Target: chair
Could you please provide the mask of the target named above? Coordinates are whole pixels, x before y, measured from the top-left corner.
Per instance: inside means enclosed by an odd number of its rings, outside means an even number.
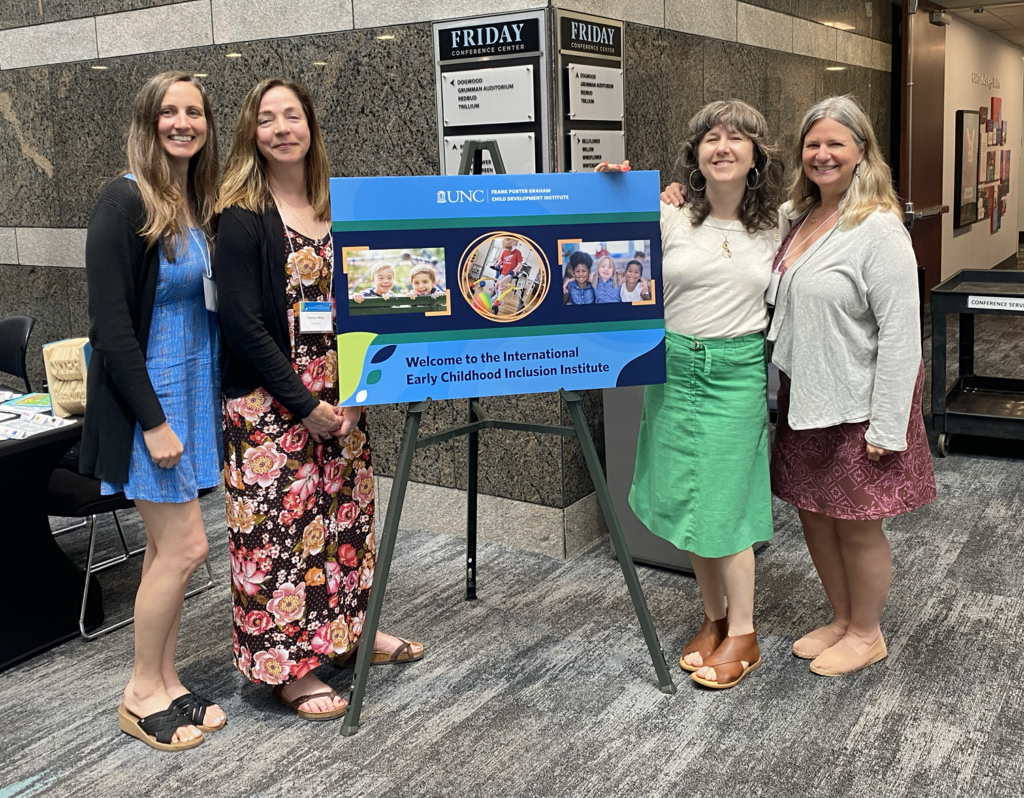
[[[91,640],[132,623],[135,616],[102,627],[91,632],[86,630],[85,620],[91,576],[145,552],[146,546],[130,550],[115,511],[134,508],[134,502],[120,493],[110,496],[102,496],[100,492],[101,482],[93,477],[82,475],[70,469],[62,467],[54,470],[49,484],[48,515],[86,519],[91,522],[91,528],[79,625],[82,637]],[[113,514],[123,552],[98,563],[94,563],[98,523],[98,516],[108,512]],[[205,562],[207,574],[206,584],[187,592],[185,599],[214,587],[212,570],[208,558]],[[71,530],[65,528],[60,534]]]
[[[36,320],[30,316],[11,316],[0,320],[0,371],[19,377],[24,381],[27,393],[32,391],[26,367],[26,355],[28,347],[28,340]]]

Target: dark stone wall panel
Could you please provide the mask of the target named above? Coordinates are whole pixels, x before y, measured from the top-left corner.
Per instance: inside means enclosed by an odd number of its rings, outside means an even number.
[[[892,24],[889,0],[802,0],[743,0],[748,4],[823,24],[830,24],[855,34],[888,42],[892,42]]]
[[[177,69],[200,74],[212,100],[222,162],[226,159],[239,109],[246,93],[264,77],[280,75],[304,82],[312,92],[334,175],[436,174],[439,168],[435,128],[436,112],[429,24],[393,29],[396,39],[381,41],[379,29],[178,50],[103,60],[104,71],[83,63],[61,64],[51,68],[57,168],[62,206],[59,215],[62,226],[84,226],[100,188],[125,168],[124,136],[129,124],[133,97],[149,77],[163,70]],[[92,135],[101,117],[104,135]]]
[[[26,362],[33,390],[41,390],[44,382],[44,372],[41,350],[43,344],[71,337],[72,331],[69,319],[69,286],[81,277],[79,270],[48,267],[35,267],[16,265],[0,265],[0,285],[4,286],[0,294],[0,318],[12,315],[29,315],[37,320],[30,337]],[[0,383],[4,382],[19,389],[24,388],[20,382],[0,373]]]
[[[58,226],[63,223],[57,199],[57,174],[59,159],[55,152],[49,100],[51,73],[49,67],[0,72],[0,226]],[[87,129],[80,130],[77,135],[98,137],[95,123]]]
[[[689,119],[703,104],[703,40],[698,37],[658,28],[629,24],[626,33],[626,75],[624,91],[626,143],[627,156],[634,168],[660,170],[665,185],[678,177],[676,163],[680,145],[685,137]]]

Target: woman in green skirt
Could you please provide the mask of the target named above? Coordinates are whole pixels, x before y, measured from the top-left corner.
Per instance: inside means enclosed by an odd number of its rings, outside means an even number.
[[[780,237],[778,212],[783,172],[768,141],[765,118],[748,104],[733,100],[709,103],[691,119],[680,159],[687,188],[687,203],[680,208],[662,204],[662,262],[666,334],[667,383],[646,387],[634,478],[629,500],[638,517],[653,533],[688,552],[704,602],[705,616],[698,632],[684,648],[679,663],[698,683],[714,688],[730,688],[762,664],[753,623],[754,567],[753,544],[773,537],[769,468],[764,333],[769,320],[765,298]]]

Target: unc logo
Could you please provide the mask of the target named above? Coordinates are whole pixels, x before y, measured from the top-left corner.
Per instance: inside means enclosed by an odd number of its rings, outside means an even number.
[[[486,202],[485,191],[478,189],[471,191],[460,190],[456,191],[437,191],[437,203],[462,203],[466,202],[473,203],[481,203]]]

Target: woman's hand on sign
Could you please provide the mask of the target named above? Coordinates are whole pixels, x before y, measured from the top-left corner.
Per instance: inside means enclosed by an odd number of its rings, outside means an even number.
[[[673,182],[661,193],[660,198],[663,203],[677,207],[681,207],[685,202],[686,198],[684,186],[677,182]]]
[[[598,164],[595,168],[595,172],[606,172],[611,173],[615,172],[622,173],[628,172],[631,168],[627,159],[620,164],[611,163],[606,161]]]
[[[335,414],[341,422],[341,425],[334,434],[337,438],[344,438],[348,436],[350,432],[358,426],[362,411],[361,407],[357,406],[355,407],[334,407]]]
[[[302,419],[302,423],[316,443],[320,443],[323,439],[336,433],[341,426],[342,422],[335,413],[333,405],[321,400],[311,413]]]
[[[891,454],[891,450],[886,449],[874,446],[870,443],[866,443],[866,451],[868,459],[876,462],[880,460],[881,457]]]
[[[172,468],[179,462],[183,452],[183,444],[166,421],[156,427],[143,432],[145,444],[153,461],[158,467],[166,469]]]

